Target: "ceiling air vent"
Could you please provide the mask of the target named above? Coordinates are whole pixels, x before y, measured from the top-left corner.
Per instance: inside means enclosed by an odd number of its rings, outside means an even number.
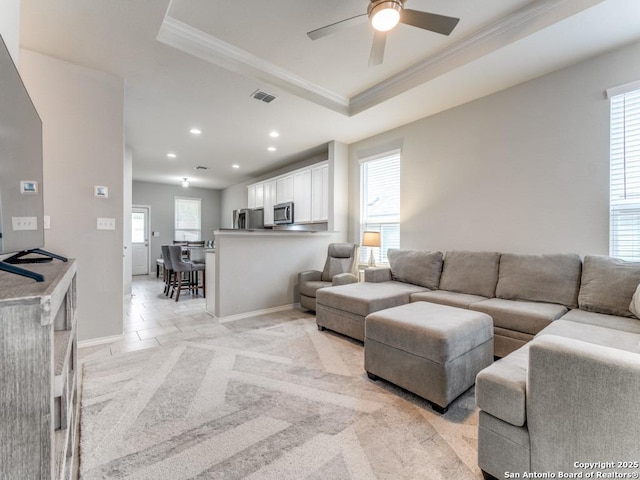
[[[251,95],[252,98],[262,101],[266,103],[270,103],[271,102],[277,98],[276,96],[263,91],[258,89],[258,90],[254,91]]]
[[[194,170],[208,170],[208,167],[204,166],[198,166],[194,167]]]

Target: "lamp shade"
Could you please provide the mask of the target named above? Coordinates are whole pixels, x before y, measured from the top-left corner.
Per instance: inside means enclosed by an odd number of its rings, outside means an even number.
[[[373,247],[380,247],[381,241],[380,232],[372,231],[365,231],[363,234],[362,246]]]

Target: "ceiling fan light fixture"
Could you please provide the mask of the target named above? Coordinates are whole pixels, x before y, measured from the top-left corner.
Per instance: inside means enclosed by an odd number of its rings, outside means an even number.
[[[372,26],[378,31],[385,32],[394,28],[400,22],[400,12],[402,8],[402,3],[398,1],[394,0],[389,1],[385,0],[380,0],[376,1],[372,1],[368,8],[368,13]]]

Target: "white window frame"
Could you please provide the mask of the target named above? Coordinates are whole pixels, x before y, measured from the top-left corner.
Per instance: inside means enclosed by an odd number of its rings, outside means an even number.
[[[174,241],[199,241],[202,237],[202,199],[200,198],[176,196],[174,198]],[[178,224],[179,223],[178,214],[178,203],[181,201],[197,202],[198,206],[198,211],[197,228],[186,228]]]
[[[358,243],[362,243],[363,232],[368,230],[381,231],[381,245],[379,248],[373,247],[361,247],[360,256],[360,264],[367,264],[371,248],[374,248],[374,255],[376,264],[388,264],[387,251],[390,248],[399,248],[400,244],[401,206],[400,207],[401,171],[401,149],[394,149],[377,155],[361,159],[359,163],[360,185],[360,199],[359,234]],[[387,160],[392,158],[397,158],[398,164],[398,189],[397,193],[398,199],[398,212],[386,219],[380,218],[367,222],[367,212],[366,183],[365,172],[366,166],[378,161]]]
[[[610,245],[609,255],[627,260],[640,260],[640,81],[608,89],[606,93],[610,101],[610,227],[609,231]]]

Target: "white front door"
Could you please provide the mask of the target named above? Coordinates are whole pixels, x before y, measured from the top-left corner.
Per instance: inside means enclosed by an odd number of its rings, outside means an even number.
[[[132,275],[147,275],[149,272],[149,240],[148,236],[149,228],[149,207],[133,207],[131,220],[132,224]]]

